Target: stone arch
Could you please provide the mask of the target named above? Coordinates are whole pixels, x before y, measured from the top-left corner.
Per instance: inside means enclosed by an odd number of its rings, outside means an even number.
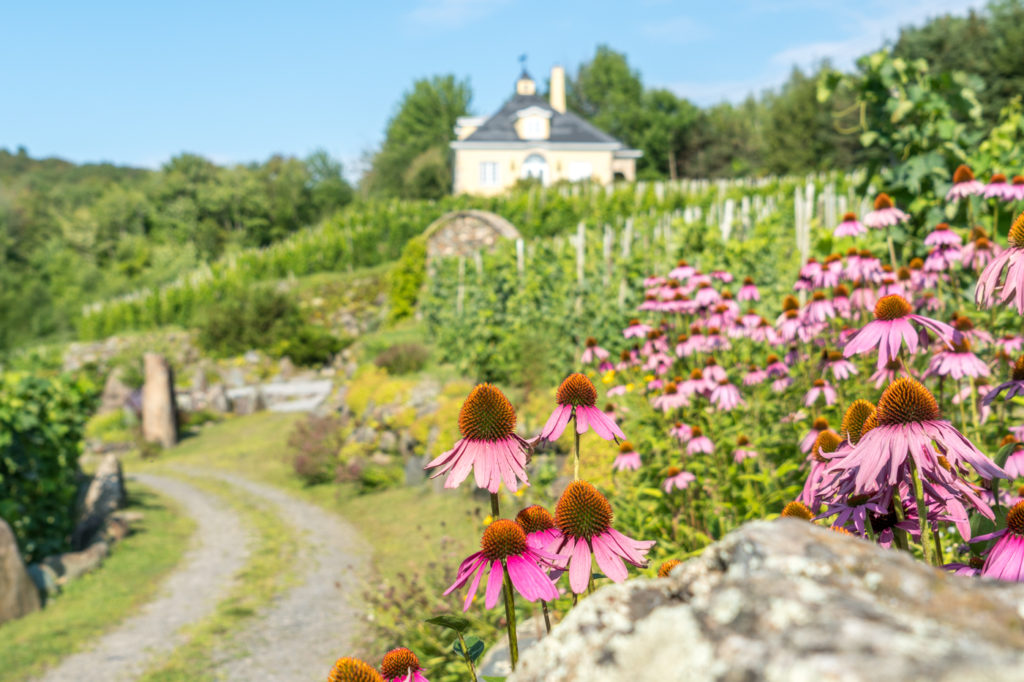
[[[494,213],[478,210],[461,210],[448,213],[431,223],[424,233],[428,259],[451,256],[469,256],[478,251],[492,248],[502,239],[518,239],[520,235],[514,226],[504,218]]]

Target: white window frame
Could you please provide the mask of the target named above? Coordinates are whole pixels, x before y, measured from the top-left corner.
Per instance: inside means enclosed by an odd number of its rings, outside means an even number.
[[[484,187],[491,187],[498,186],[500,181],[500,174],[499,163],[495,161],[481,161],[479,164],[479,175],[480,185]]]
[[[527,117],[523,119],[522,128],[523,138],[533,140],[546,138],[544,123],[544,119],[540,117]]]

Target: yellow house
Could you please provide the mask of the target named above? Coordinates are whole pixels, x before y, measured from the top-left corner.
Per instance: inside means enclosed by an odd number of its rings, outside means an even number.
[[[545,185],[564,180],[572,182],[590,180],[604,184],[617,180],[634,180],[636,160],[643,152],[628,148],[621,142],[566,109],[565,74],[563,67],[557,66],[551,70],[550,101],[536,95],[536,84],[524,70],[517,83],[515,95],[492,117],[462,117],[458,119],[455,132],[457,138],[450,145],[454,153],[454,171],[453,192],[481,195],[499,194],[522,178],[536,177]]]

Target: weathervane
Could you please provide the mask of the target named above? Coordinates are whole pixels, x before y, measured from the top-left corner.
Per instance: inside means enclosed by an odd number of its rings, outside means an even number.
[[[524,73],[526,70],[526,65],[527,55],[528,54],[524,53],[518,57],[518,60]]]

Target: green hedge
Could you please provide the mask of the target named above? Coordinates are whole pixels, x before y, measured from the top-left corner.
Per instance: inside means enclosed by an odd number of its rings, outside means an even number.
[[[67,540],[73,528],[77,490],[76,473],[85,424],[94,406],[97,395],[95,387],[83,381],[65,377],[47,378],[12,372],[0,376],[0,516],[11,525],[26,562],[67,549]]]

